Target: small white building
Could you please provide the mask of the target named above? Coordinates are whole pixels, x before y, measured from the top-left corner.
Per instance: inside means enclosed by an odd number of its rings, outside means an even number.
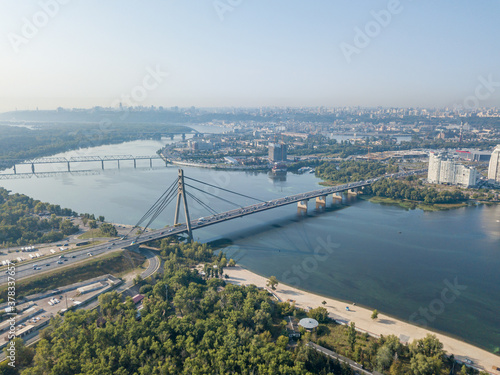
[[[312,330],[317,327],[318,327],[319,324],[317,320],[310,318],[304,318],[300,320],[298,324],[307,330]]]

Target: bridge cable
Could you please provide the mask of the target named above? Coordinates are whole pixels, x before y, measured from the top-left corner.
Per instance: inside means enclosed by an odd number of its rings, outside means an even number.
[[[148,217],[157,212],[164,202],[172,193],[175,189],[174,189],[177,183],[176,179],[167,189],[157,200],[143,216],[137,223],[124,237],[126,237],[138,227],[139,227],[141,223],[145,221]]]
[[[261,202],[265,202],[263,200],[249,196],[239,193],[233,191],[214,185],[208,183],[192,178],[186,176],[183,178],[187,179],[209,186],[237,195]]]
[[[242,208],[244,207],[240,205],[226,199],[220,197],[216,195],[203,190],[191,185],[187,184],[184,184],[203,193],[208,195],[213,196],[213,197],[231,204],[238,207]]]
[[[176,196],[176,194],[175,190],[171,192],[171,193],[167,198],[162,201],[161,205],[157,208],[156,212],[152,215],[149,221],[145,227],[143,233],[149,228],[149,227],[165,209],[172,201]],[[140,233],[137,237],[137,240],[141,235]]]
[[[218,213],[209,206],[194,195],[186,191],[186,194],[189,196],[203,207],[208,211],[209,211],[210,214],[217,215]]]
[[[134,228],[138,227],[141,223],[142,223],[149,217],[155,213],[163,203],[172,193],[172,189],[170,189],[164,193],[160,198],[148,211],[139,221],[135,226]]]
[[[148,216],[150,216],[153,211],[161,204],[160,202],[168,195],[169,195],[177,183],[177,181],[174,181],[174,183],[170,185],[167,189],[157,200],[143,216],[138,222],[136,225],[136,227],[140,225]]]

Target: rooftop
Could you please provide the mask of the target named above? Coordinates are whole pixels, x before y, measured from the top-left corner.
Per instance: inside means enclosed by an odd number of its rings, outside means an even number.
[[[310,318],[304,318],[299,321],[299,325],[307,329],[313,329],[317,327],[318,326],[318,322],[314,319]]]

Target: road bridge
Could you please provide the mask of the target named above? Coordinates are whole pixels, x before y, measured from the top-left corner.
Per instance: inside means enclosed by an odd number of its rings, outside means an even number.
[[[390,174],[375,178],[341,185],[328,187],[275,199],[264,201],[185,176],[181,168],[178,177],[160,197],[132,229],[128,234],[120,238],[71,253],[79,257],[85,257],[89,254],[96,255],[115,250],[132,247],[152,241],[175,235],[187,235],[191,241],[193,230],[206,227],[238,218],[288,205],[296,204],[299,210],[307,210],[309,201],[313,200],[321,205],[326,204],[327,196],[331,195],[333,199],[338,199],[344,191],[353,193],[384,178],[398,178],[425,173],[426,169]],[[244,198],[256,200],[258,203],[219,213],[216,212],[203,201],[190,192],[190,190],[197,190],[226,202],[234,203],[191,184],[197,182]],[[177,203],[174,221],[174,226],[150,231],[146,231],[154,221],[175,198]],[[214,213],[212,215],[192,220],[189,216],[188,198]],[[37,273],[33,268],[33,262],[19,263],[16,268],[16,275],[18,279],[31,276]],[[57,256],[47,258],[39,262],[50,264],[52,269],[65,266],[56,264]],[[7,281],[6,275],[0,274],[0,285]],[[185,222],[179,222],[181,211],[184,211]],[[137,236],[131,234],[137,230],[141,230],[141,234]],[[145,226],[139,226],[146,222]]]
[[[428,169],[421,169],[412,171],[389,174],[379,177],[371,179],[329,187],[266,201],[220,213],[214,213],[213,215],[193,220],[190,220],[187,202],[187,195],[202,205],[201,201],[187,191],[186,187],[190,187],[202,191],[202,190],[184,182],[184,180],[202,182],[184,176],[182,169],[180,169],[178,180],[176,181],[177,191],[177,202],[174,225],[172,228],[161,229],[152,231],[146,234],[140,235],[132,240],[131,244],[140,244],[159,239],[172,235],[178,235],[187,233],[190,239],[192,239],[192,230],[209,226],[248,215],[269,210],[287,205],[296,204],[299,210],[307,211],[309,201],[314,199],[317,206],[325,206],[326,202],[327,196],[332,195],[332,199],[338,199],[343,192],[357,193],[360,190],[384,178],[398,178],[425,173]],[[157,203],[158,211],[155,211],[155,205],[150,210],[151,218],[146,228],[155,220],[172,199],[172,192],[175,197],[175,191],[171,191],[169,197],[168,190],[164,194],[164,200],[160,199]],[[186,221],[183,224],[178,222],[180,212],[184,209]],[[145,218],[133,228],[138,228],[140,224],[146,220]],[[216,186],[204,183],[215,188]],[[237,195],[242,195],[237,193],[231,192]],[[252,197],[244,196],[248,198]]]

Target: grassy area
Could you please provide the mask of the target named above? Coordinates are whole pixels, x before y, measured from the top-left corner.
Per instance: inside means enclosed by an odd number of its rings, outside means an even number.
[[[399,200],[390,198],[375,196],[362,196],[359,198],[367,199],[371,202],[381,204],[397,205],[406,209],[413,209],[418,208],[424,211],[440,211],[453,209],[457,208],[466,207],[468,204],[464,202],[460,203],[440,204],[428,204],[424,203],[405,200]]]
[[[106,233],[104,233],[99,229],[92,229],[90,230],[89,230],[78,237],[79,239],[83,239],[102,238],[111,238],[113,237]]]
[[[349,326],[334,324],[336,323],[328,323],[326,324],[320,324],[317,330],[312,333],[311,340],[316,343],[347,357],[353,357],[348,340],[347,330]],[[358,332],[355,345],[359,347],[358,352],[367,352],[371,342],[375,342],[376,340],[367,334],[363,334]],[[355,358],[359,361],[362,358]],[[355,354],[354,357],[358,357]],[[368,366],[368,363],[364,364]]]
[[[61,286],[79,282],[106,274],[112,274],[119,277],[124,273],[132,270],[142,265],[145,261],[145,257],[137,253],[124,250],[124,251],[107,254],[101,257],[91,258],[85,262],[48,273],[42,275],[20,280],[16,283],[17,298],[57,288]],[[6,301],[7,291],[6,285],[0,289],[0,298]]]

